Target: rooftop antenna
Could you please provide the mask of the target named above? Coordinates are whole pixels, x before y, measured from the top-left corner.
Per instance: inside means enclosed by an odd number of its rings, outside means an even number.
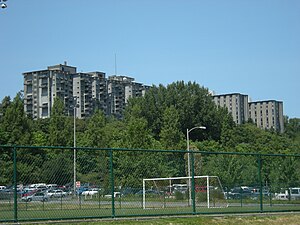
[[[117,54],[115,52],[115,75],[117,75]]]

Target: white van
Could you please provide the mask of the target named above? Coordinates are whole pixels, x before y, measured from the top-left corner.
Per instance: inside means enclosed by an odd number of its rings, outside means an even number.
[[[291,199],[292,200],[296,200],[300,199],[300,188],[298,187],[295,187],[291,188],[287,189],[289,190],[285,189],[281,189],[280,193],[275,193],[275,199],[280,200],[287,200]],[[290,194],[290,199],[289,197]]]
[[[300,188],[296,187],[292,188],[290,188],[291,201],[292,200],[299,200],[300,198]]]

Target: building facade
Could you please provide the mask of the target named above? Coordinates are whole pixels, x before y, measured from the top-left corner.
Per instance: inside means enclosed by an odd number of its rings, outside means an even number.
[[[24,109],[27,114],[32,116],[34,119],[43,118],[49,118],[51,114],[51,110],[53,106],[54,100],[57,97],[64,101],[66,115],[76,115],[77,118],[86,118],[91,116],[96,109],[102,110],[105,115],[113,115],[119,117],[121,117],[129,98],[134,97],[143,96],[149,87],[139,83],[134,82],[133,78],[125,76],[120,76],[114,75],[106,79],[105,74],[106,73],[100,72],[77,73],[76,67],[68,66],[66,62],[63,65],[61,64],[53,66],[49,66],[46,70],[42,70],[23,73],[24,79]]]
[[[272,100],[252,102],[248,102],[248,95],[244,95],[239,93],[231,93],[233,94],[213,95],[213,100],[218,107],[226,107],[231,114],[236,124],[241,124],[247,122],[250,118],[259,128],[266,129],[273,129],[279,132],[284,132],[283,105],[281,101]]]
[[[121,117],[126,105],[127,105],[129,99],[135,97],[139,97],[144,96],[145,93],[150,87],[142,84],[134,82],[134,78],[133,78],[126,76],[118,76],[114,75],[109,77],[107,82],[108,98],[108,103],[109,107],[108,110],[110,115],[115,115],[115,116],[120,118]]]
[[[273,129],[282,133],[284,132],[284,128],[283,107],[283,102],[274,100],[267,100],[265,101],[250,102],[249,105],[249,118],[251,118],[254,123],[259,127],[263,129]]]
[[[35,119],[40,118],[46,118],[50,117],[51,111],[55,98],[58,97],[62,99],[65,105],[66,112],[68,113],[72,112],[73,97],[72,82],[72,74],[76,73],[76,67],[67,66],[59,64],[61,65],[51,66],[46,70],[42,70],[23,73],[24,79],[24,107],[27,114],[31,116]]]
[[[213,100],[218,107],[226,107],[231,114],[236,124],[242,124],[248,121],[248,110],[249,112],[248,105],[248,95],[244,95],[239,93],[230,93],[232,94],[216,95],[213,96]]]

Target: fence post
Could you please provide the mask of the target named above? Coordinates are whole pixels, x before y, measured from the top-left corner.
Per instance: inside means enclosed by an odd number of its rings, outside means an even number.
[[[110,151],[110,179],[111,187],[112,203],[112,216],[114,219],[115,215],[115,205],[114,190],[114,181],[113,166],[113,152],[111,148]]]
[[[194,152],[192,152],[191,157],[191,166],[192,164],[191,168],[192,167],[191,171],[192,179],[192,186],[191,184],[192,192],[192,198],[193,214],[197,213],[196,212],[195,196],[195,186],[194,171]]]
[[[16,157],[17,159],[17,153],[15,145],[13,148],[13,177],[14,193],[14,222],[18,222],[18,210],[17,206],[18,208],[17,201],[17,161]]]
[[[258,175],[259,181],[260,197],[260,212],[263,212],[263,199],[262,190],[263,192],[262,188],[263,190],[262,183],[262,178],[261,174],[262,164],[261,154],[259,154],[257,159],[258,161]]]

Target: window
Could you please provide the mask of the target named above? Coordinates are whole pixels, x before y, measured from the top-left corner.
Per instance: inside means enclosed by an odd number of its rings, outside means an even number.
[[[42,88],[41,96],[47,96],[48,94],[48,89],[46,88]]]

